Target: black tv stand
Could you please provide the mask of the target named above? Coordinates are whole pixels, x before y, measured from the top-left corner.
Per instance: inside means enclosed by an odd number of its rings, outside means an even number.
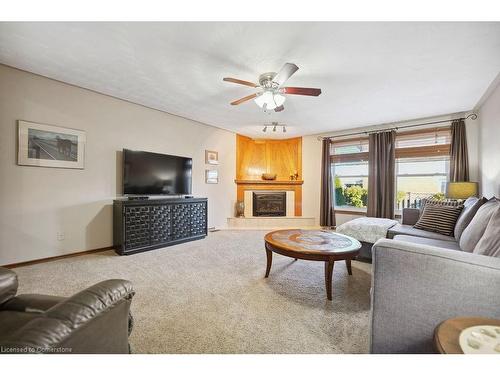
[[[131,200],[121,199],[114,201],[113,227],[114,247],[116,252],[121,255],[126,255],[155,249],[204,238],[207,234],[207,222],[208,202],[207,198],[177,198],[173,199],[135,199]]]
[[[130,196],[129,195],[128,200],[149,200],[149,196]]]

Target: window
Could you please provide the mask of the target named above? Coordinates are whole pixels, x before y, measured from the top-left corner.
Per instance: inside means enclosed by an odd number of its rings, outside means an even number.
[[[444,197],[449,171],[449,160],[451,136],[449,127],[442,128],[410,131],[398,133],[396,137],[396,189],[395,204],[396,212],[405,207],[420,207],[422,198],[433,196]],[[334,205],[336,210],[366,210],[368,191],[368,156],[369,147],[367,136],[344,140],[334,140],[331,144],[331,164],[335,196]]]
[[[353,162],[337,163],[333,164],[333,171],[335,190],[335,208],[366,208],[367,203],[368,185],[368,161],[363,162]]]
[[[368,186],[368,139],[366,137],[342,141],[335,141],[331,146],[332,172],[335,196],[334,203],[336,209],[357,209],[362,210],[366,209]]]
[[[406,207],[418,208],[421,204],[421,200],[426,197],[444,197],[448,180],[449,164],[450,142],[451,137],[449,128],[440,128],[424,132],[417,131],[398,134],[396,142],[396,212]]]
[[[351,154],[368,153],[368,143],[367,139],[360,138],[355,140],[350,141],[338,142],[334,142],[331,147],[332,153],[334,155],[346,155]]]
[[[439,128],[428,131],[412,131],[404,132],[397,134],[396,139],[396,149],[411,148],[416,149],[421,147],[425,147],[441,145],[449,145],[451,141],[451,134],[449,128]],[[397,150],[401,153],[404,150]]]

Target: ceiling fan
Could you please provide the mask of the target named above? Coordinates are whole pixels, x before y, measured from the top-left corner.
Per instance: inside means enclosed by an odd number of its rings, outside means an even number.
[[[232,102],[231,105],[238,105],[249,100],[254,99],[255,103],[265,111],[273,110],[280,113],[284,108],[284,103],[286,99],[285,95],[289,94],[294,95],[319,96],[321,93],[321,89],[315,88],[293,87],[283,87],[284,83],[299,69],[294,63],[285,63],[278,73],[272,72],[264,73],[259,76],[259,84],[234,78],[227,77],[222,79],[225,81],[262,89],[262,90]]]

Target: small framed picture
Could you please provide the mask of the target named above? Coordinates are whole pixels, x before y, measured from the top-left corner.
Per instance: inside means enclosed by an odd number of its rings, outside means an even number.
[[[219,164],[218,157],[218,152],[216,151],[212,151],[206,150],[205,152],[205,156],[206,164],[217,165]]]
[[[219,177],[218,174],[218,170],[206,170],[206,183],[209,184],[218,184]]]
[[[63,168],[84,169],[84,163],[86,139],[86,135],[84,131],[43,124],[18,120],[18,165]]]

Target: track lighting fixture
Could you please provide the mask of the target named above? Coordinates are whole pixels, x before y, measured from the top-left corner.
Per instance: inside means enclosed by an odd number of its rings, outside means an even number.
[[[282,132],[285,133],[287,132],[286,125],[284,124],[280,124],[277,122],[272,122],[268,124],[264,124],[262,130],[264,133],[267,132],[268,128],[271,129],[272,127],[272,131],[275,132],[277,132],[281,127]]]

